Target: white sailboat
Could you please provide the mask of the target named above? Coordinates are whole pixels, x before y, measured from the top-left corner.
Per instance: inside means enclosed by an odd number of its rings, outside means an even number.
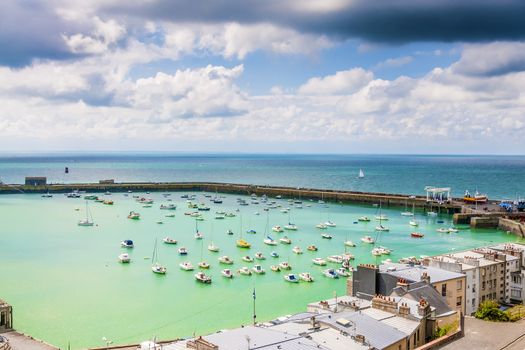
[[[415,227],[419,226],[419,222],[416,220],[415,215],[415,203],[413,203],[412,218],[413,219],[409,221],[409,223],[410,225]]]
[[[362,169],[359,170],[358,178],[361,179],[365,177],[365,175]]]
[[[157,239],[155,239],[155,243],[154,250],[152,256],[152,260],[154,263],[154,264],[151,268],[153,273],[160,274],[164,275],[167,271],[167,268],[162,265],[158,263],[157,243]]]
[[[94,224],[91,213],[89,210],[88,203],[88,201],[86,201],[86,218],[81,220],[78,222],[78,226],[93,226]]]

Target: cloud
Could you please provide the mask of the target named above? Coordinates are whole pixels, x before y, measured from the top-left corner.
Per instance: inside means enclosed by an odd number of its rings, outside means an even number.
[[[402,57],[394,58],[390,58],[375,65],[374,68],[377,69],[382,69],[394,67],[398,67],[409,64],[413,61],[413,57],[411,56],[404,56]]]
[[[315,77],[310,79],[304,84],[299,87],[298,91],[300,94],[311,95],[349,94],[359,90],[373,79],[373,73],[360,68],[354,68],[354,69],[338,72],[334,75],[323,77]]]

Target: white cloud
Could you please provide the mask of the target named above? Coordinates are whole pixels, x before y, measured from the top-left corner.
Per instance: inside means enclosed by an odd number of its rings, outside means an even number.
[[[315,77],[310,79],[304,84],[299,87],[298,91],[300,94],[311,95],[347,94],[353,93],[369,83],[373,78],[373,73],[360,68],[353,68],[352,70],[340,71],[334,75],[322,77]]]
[[[390,58],[375,65],[375,69],[382,69],[394,67],[398,67],[409,64],[413,61],[413,57],[411,56],[402,56],[404,57]]]

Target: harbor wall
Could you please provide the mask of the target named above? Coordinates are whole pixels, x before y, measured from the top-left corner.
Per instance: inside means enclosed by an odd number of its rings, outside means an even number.
[[[509,219],[505,218],[500,218],[498,224],[498,228],[502,230],[511,232],[521,237],[525,237],[525,225],[514,220]]]
[[[461,211],[461,203],[455,202],[439,204],[427,202],[425,196],[416,196],[410,199],[408,195],[396,194],[363,192],[305,188],[298,188],[275,186],[265,186],[242,184],[206,182],[171,182],[167,183],[101,183],[61,184],[50,184],[43,186],[11,185],[0,185],[0,193],[47,193],[66,193],[75,190],[90,192],[102,192],[109,191],[114,192],[179,191],[201,191],[249,195],[253,193],[260,196],[264,194],[273,197],[278,195],[288,198],[293,198],[303,200],[322,200],[334,202],[351,203],[377,204],[381,202],[383,206],[397,206],[414,205],[419,208],[431,209],[450,214]]]

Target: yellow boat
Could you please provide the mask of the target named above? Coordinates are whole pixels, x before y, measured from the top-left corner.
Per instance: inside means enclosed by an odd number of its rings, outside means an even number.
[[[250,248],[251,246],[251,244],[246,241],[242,239],[239,239],[236,243],[238,247],[243,248]]]

